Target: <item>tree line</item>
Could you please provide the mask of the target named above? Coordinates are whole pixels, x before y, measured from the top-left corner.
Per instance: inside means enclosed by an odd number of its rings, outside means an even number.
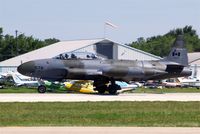
[[[32,36],[25,36],[25,34],[20,34],[16,36],[11,35],[3,33],[3,29],[4,28],[0,27],[0,61],[1,61],[17,56],[31,51],[37,49],[41,48],[54,43],[59,42],[59,40],[54,38],[51,38],[43,40],[37,39]]]
[[[200,40],[197,34],[196,30],[193,29],[192,26],[186,26],[183,28],[178,28],[171,30],[167,33],[166,34],[161,36],[162,35],[155,36],[145,39],[142,37],[138,38],[137,41],[127,44],[135,48],[151,53],[155,55],[163,57],[167,56],[175,39],[176,39],[177,35],[181,35],[180,34],[184,35],[185,43],[186,43],[186,47],[188,50],[188,52],[200,52]]]

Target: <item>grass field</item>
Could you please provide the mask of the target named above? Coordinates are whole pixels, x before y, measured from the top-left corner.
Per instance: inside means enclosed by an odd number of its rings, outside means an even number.
[[[2,89],[0,89],[0,93],[38,93],[37,88],[33,88],[21,87],[6,87]],[[48,90],[47,92],[63,93],[66,93],[66,90],[56,90],[52,91]]]
[[[20,87],[6,87],[2,89],[0,89],[0,93],[37,93],[37,89],[36,88],[32,88]]]
[[[160,88],[155,89],[143,88],[139,88],[131,92],[136,93],[200,93],[200,89],[194,88],[168,88],[158,89]]]
[[[182,127],[200,127],[200,102],[90,102],[66,103],[57,102],[53,103],[0,103],[0,126],[141,126],[143,127],[150,126],[159,127],[157,126],[168,127],[173,127],[177,126]]]
[[[133,93],[200,93],[200,89],[194,88],[170,88],[156,89],[142,88],[138,88],[135,90],[130,91]],[[37,88],[33,88],[21,87],[7,87],[4,89],[0,89],[0,93],[38,93],[37,90]],[[64,90],[55,90],[50,92],[61,93],[65,93],[68,91]]]

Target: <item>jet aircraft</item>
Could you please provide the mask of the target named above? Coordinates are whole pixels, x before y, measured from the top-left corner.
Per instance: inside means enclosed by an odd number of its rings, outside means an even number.
[[[187,51],[185,47],[184,39],[183,35],[178,35],[169,54],[166,58],[159,60],[146,61],[130,60],[113,60],[109,59],[105,60],[93,59],[87,60],[89,59],[60,59],[54,58],[44,59],[29,61],[20,65],[17,69],[19,73],[27,76],[39,78],[52,81],[60,81],[64,79],[83,80],[93,80],[94,91],[95,90],[102,94],[107,91],[111,94],[117,94],[115,93],[122,88],[114,82],[117,81],[137,81],[156,80],[170,78],[187,76],[191,76],[191,71],[188,67],[188,62]],[[37,88],[45,88],[41,86]]]

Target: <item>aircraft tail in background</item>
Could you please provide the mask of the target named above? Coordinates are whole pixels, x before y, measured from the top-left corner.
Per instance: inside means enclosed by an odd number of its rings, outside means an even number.
[[[11,75],[14,81],[16,86],[32,86],[30,87],[34,86],[38,86],[39,84],[39,82],[37,81],[33,81],[25,79],[27,80],[25,80],[20,78],[16,73],[12,72]]]
[[[165,60],[174,62],[179,63],[179,64],[184,66],[188,66],[188,59],[187,50],[185,46],[185,43],[183,35],[178,35],[178,36],[175,41],[171,50],[169,54],[165,59]]]

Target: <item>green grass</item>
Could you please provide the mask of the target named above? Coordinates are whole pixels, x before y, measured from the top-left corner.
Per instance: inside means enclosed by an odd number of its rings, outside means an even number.
[[[20,87],[6,87],[2,89],[0,89],[0,93],[37,93],[37,89],[36,88],[32,88]]]
[[[0,89],[0,93],[38,93],[37,88],[33,88],[21,87],[6,87],[2,89]],[[61,93],[65,93],[68,92],[64,89],[54,90],[49,90],[49,88],[47,92]]]
[[[144,127],[148,126],[161,127],[176,127],[174,126],[183,127],[200,127],[200,102],[74,102],[66,103],[57,102],[53,103],[0,103],[0,126],[139,126]]]
[[[169,88],[157,89],[159,88],[155,89],[143,88],[138,88],[138,89],[131,91],[134,93],[200,93],[200,89],[194,88]]]
[[[200,93],[200,89],[194,88],[169,88],[157,89],[141,88],[137,88],[137,89],[130,92],[135,93]],[[0,93],[38,93],[37,90],[37,88],[33,88],[21,87],[7,87],[4,89],[0,89]],[[57,90],[59,89],[55,90],[54,90],[50,92],[61,93],[65,93],[68,91],[64,89],[60,90],[62,89]]]

